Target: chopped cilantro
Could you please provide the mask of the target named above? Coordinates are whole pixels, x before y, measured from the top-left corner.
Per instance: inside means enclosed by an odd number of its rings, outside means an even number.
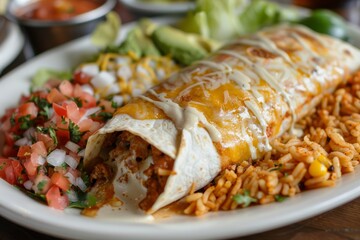
[[[243,206],[243,207],[247,207],[252,203],[258,202],[257,201],[257,199],[251,197],[250,194],[249,190],[244,190],[243,194],[237,194],[233,196],[233,200],[237,203]]]
[[[13,113],[10,118],[10,122],[11,126],[14,126],[16,124],[15,117],[15,113]]]
[[[278,195],[280,194],[274,196],[276,201],[278,202],[282,202],[288,198],[286,196]]]
[[[75,123],[70,120],[68,129],[69,129],[70,134],[70,138],[72,142],[77,143],[80,141],[83,134],[83,133],[80,132],[79,128],[80,127],[75,124]]]
[[[113,101],[111,101],[111,104],[112,108],[117,109],[118,107],[118,106],[117,102]]]
[[[81,99],[77,97],[75,97],[71,99],[76,103],[76,104],[80,109],[83,105]]]
[[[40,111],[39,110],[39,115],[42,116],[43,116],[47,119],[49,119],[51,117],[50,114],[50,110],[52,105],[44,98],[42,98],[38,96],[32,96],[29,101],[32,102],[33,102],[38,106]]]
[[[34,121],[30,119],[30,115],[25,115],[27,116],[20,117],[18,121],[19,121],[20,125],[20,129],[22,130],[26,130],[33,126],[34,122]]]
[[[58,140],[57,138],[55,129],[52,127],[47,127],[49,128],[38,126],[37,127],[37,131],[39,131],[41,133],[45,134],[49,134],[49,135],[52,139],[54,143],[54,145],[57,145],[58,144]]]
[[[48,130],[48,132],[54,143],[56,145],[58,144],[58,140],[56,134],[55,129],[51,127],[49,127]]]
[[[113,114],[108,112],[101,112],[97,115],[100,117],[105,121],[106,121],[112,118]]]
[[[91,194],[88,193],[88,194],[80,192],[77,193],[79,200],[75,202],[71,202],[68,207],[73,208],[77,208],[82,209],[92,207],[96,205],[97,200],[95,196]]]
[[[37,184],[37,188],[41,193],[43,191],[45,186],[47,183],[47,181],[45,180],[41,181]]]

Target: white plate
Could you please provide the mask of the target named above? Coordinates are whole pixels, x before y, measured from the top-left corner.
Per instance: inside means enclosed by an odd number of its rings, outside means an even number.
[[[18,55],[20,51],[24,45],[24,38],[18,26],[11,22],[9,22],[8,30],[7,35],[4,40],[0,45],[0,74],[4,69],[4,68],[10,64]]]
[[[149,14],[169,14],[184,13],[194,8],[195,4],[194,2],[186,2],[164,3],[150,3],[145,0],[118,0],[120,1],[126,6],[136,11]]]
[[[103,211],[97,218],[89,218],[80,216],[78,211],[71,209],[63,212],[52,209],[26,196],[0,179],[0,215],[16,223],[41,232],[60,237],[75,239],[183,239],[212,239],[227,238],[252,234],[276,228],[302,220],[329,210],[352,200],[360,196],[360,170],[358,167],[355,172],[344,176],[335,187],[304,192],[282,203],[276,203],[228,212],[211,213],[199,218],[183,216],[172,217],[154,221],[151,217],[136,217],[130,218],[120,217],[113,211]],[[14,106],[22,93],[28,92],[30,78],[38,68],[49,67],[60,70],[68,69],[79,63],[84,57],[89,56],[97,50],[91,46],[89,38],[85,37],[43,54],[23,65],[5,76],[0,82],[0,114],[3,114],[6,107]],[[352,41],[359,46],[360,42],[360,30],[353,26],[349,26]],[[125,25],[122,34],[132,26]],[[170,22],[171,19],[166,19],[162,22]]]

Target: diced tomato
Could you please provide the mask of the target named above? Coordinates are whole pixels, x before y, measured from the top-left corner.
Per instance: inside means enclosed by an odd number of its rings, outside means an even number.
[[[56,135],[58,139],[58,141],[60,144],[64,144],[68,141],[70,140],[70,134],[68,130],[66,129],[59,129],[56,131]]]
[[[28,179],[27,176],[24,171],[24,168],[19,161],[15,160],[12,160],[11,162],[14,172],[16,179],[17,184],[20,185],[22,184]]]
[[[6,132],[5,135],[5,143],[10,146],[13,146],[15,142],[14,135],[10,132]]]
[[[69,123],[69,119],[65,118],[62,118],[57,116],[54,121],[56,122],[56,125],[57,129],[68,129]]]
[[[46,199],[49,206],[56,209],[62,210],[66,208],[69,204],[69,201],[66,195],[61,195],[60,190],[61,189],[57,186],[52,186],[46,194]]]
[[[74,97],[76,97],[80,99],[84,108],[91,108],[96,106],[96,101],[95,97],[88,93],[83,91],[83,90],[80,85],[76,84],[74,90]]]
[[[10,159],[0,158],[0,178],[4,179],[4,180],[13,185],[16,183],[15,174],[13,168],[11,164],[11,160]]]
[[[18,149],[17,157],[21,158],[25,158],[30,157],[31,153],[31,147],[29,146],[20,146],[19,151]]]
[[[46,148],[46,149],[50,149],[50,150],[55,148],[56,147],[53,140],[49,135],[37,132],[36,133],[36,137],[37,141],[41,141],[45,144]]]
[[[47,99],[49,103],[60,103],[66,100],[67,100],[67,98],[55,88],[54,88],[52,89],[51,90],[49,94],[48,93]]]
[[[14,146],[5,145],[3,149],[2,154],[5,157],[9,157],[16,156],[17,152],[17,148],[14,148]]]
[[[36,193],[44,194],[48,192],[48,191],[52,185],[51,179],[47,176],[43,174],[38,174],[35,179],[34,182],[33,189],[35,192]]]
[[[72,84],[69,81],[65,80],[67,81],[62,81],[60,85],[59,84],[59,89],[62,94],[68,97],[72,97],[73,95],[74,88]]]
[[[58,116],[62,117],[66,117],[67,115],[67,111],[65,107],[58,105],[60,104],[53,103],[52,106],[54,110],[54,111]]]
[[[78,123],[81,118],[83,114],[81,114],[80,110],[76,104],[75,102],[71,101],[66,106],[67,114],[68,118],[74,122],[74,123]]]
[[[38,141],[32,145],[31,148],[32,151],[37,153],[39,155],[43,157],[46,157],[47,155],[47,150],[45,145],[44,142],[40,141]]]
[[[37,117],[38,113],[38,109],[34,102],[28,102],[23,104],[18,108],[18,112],[16,116],[16,119],[19,119],[21,117],[27,116],[29,115],[31,120]]]
[[[23,164],[25,168],[27,173],[30,177],[34,177],[36,175],[37,171],[37,165],[33,164],[32,160],[30,158],[26,160],[25,160]]]
[[[94,121],[92,119],[86,118],[88,119],[84,119],[78,123],[80,133],[81,132],[89,131],[92,127],[92,126],[94,123]]]
[[[68,179],[63,175],[61,173],[55,172],[51,177],[51,182],[55,185],[57,186],[64,191],[66,191],[70,189],[70,185],[71,185]]]
[[[112,113],[116,110],[112,107],[112,105],[111,101],[109,101],[101,99],[99,105],[101,107],[103,107],[105,112],[109,112]]]
[[[76,71],[74,75],[74,80],[76,83],[83,84],[89,83],[92,77],[92,76],[89,75],[84,73],[85,72],[80,71]]]

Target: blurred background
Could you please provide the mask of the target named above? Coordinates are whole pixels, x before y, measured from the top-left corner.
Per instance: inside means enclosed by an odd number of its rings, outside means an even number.
[[[78,19],[78,17],[68,20],[67,17],[71,17],[70,11],[64,3],[56,6],[67,13],[63,16],[57,16],[63,18],[60,25],[58,19],[48,19],[43,15],[45,11],[37,11],[38,17],[45,19],[33,19],[28,16],[19,16],[21,10],[27,5],[32,4],[33,0],[0,0],[0,52],[3,57],[0,61],[0,77],[27,60],[44,51],[71,40],[91,33],[99,22],[103,20],[109,11],[114,10],[119,14],[123,23],[131,22],[143,17],[147,16],[181,15],[194,6],[194,1],[176,0],[158,0],[95,0],[104,5],[98,9],[92,10],[80,9],[80,11],[89,11],[85,17]],[[360,0],[271,0],[274,2],[285,4],[294,4],[294,5],[313,9],[320,8],[327,8],[338,13],[351,22],[360,26]],[[85,6],[84,2],[89,2],[89,0],[77,0],[78,5]],[[60,0],[49,0],[55,2]]]

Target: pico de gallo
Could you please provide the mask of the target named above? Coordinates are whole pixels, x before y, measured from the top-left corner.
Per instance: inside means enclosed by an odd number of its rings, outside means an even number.
[[[84,154],[87,139],[105,123],[111,117],[118,105],[110,99],[95,99],[89,77],[76,71],[72,80],[58,81],[52,80],[39,89],[33,91],[27,96],[22,96],[18,106],[7,110],[5,114],[1,119],[1,129],[5,139],[0,160],[0,177],[9,183],[18,187],[30,195],[42,200],[52,207],[58,209],[63,209],[67,207],[88,207],[95,203],[95,199],[85,194],[89,184],[89,178],[82,169],[81,161]]]

